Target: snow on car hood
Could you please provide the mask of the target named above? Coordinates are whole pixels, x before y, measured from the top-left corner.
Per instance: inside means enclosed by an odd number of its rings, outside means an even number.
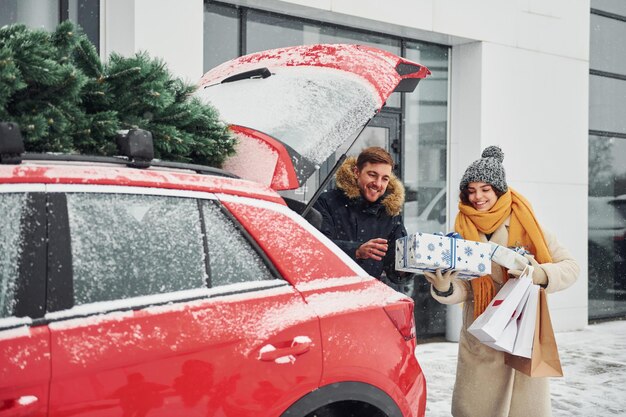
[[[361,129],[381,108],[393,91],[412,91],[420,80],[431,73],[426,67],[379,49],[358,45],[337,44],[333,45],[311,45],[282,48],[244,56],[227,62],[206,73],[201,80],[197,96],[216,107],[224,121],[231,125],[231,130],[239,139],[237,153],[224,163],[224,168],[241,177],[261,182],[277,190],[293,189],[302,185],[331,154]]]

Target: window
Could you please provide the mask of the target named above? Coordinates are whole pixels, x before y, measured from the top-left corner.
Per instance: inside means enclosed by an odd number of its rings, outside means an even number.
[[[626,218],[624,211],[626,199],[626,106],[626,61],[622,52],[626,30],[626,8],[621,0],[591,0],[589,111],[589,174],[588,205],[589,315],[591,319],[626,316]]]
[[[590,77],[590,92],[589,127],[591,131],[614,132],[626,136],[626,106],[618,105],[626,95],[626,79],[621,79],[614,77],[604,76],[600,76],[592,74]],[[626,26],[626,21],[623,25]]]
[[[10,24],[17,23],[22,23],[31,28],[41,28],[49,30],[53,29],[60,21],[59,6],[58,1],[40,0],[0,0],[0,27]]]
[[[203,204],[203,212],[209,251],[209,257],[211,280],[211,287],[245,282],[274,279],[259,256],[241,234],[235,225],[214,202],[206,201]]]
[[[22,247],[21,226],[21,219],[26,206],[26,194],[14,194],[2,193],[0,196],[0,213],[2,213],[2,222],[0,222],[0,318],[12,316],[14,310],[16,299],[17,282],[19,270],[19,259]]]
[[[60,22],[68,19],[81,26],[87,36],[99,50],[100,12],[100,0],[0,0],[0,27],[15,23],[22,23],[29,27],[49,30],[53,30]]]
[[[61,0],[61,20],[68,19],[77,24],[81,27],[88,38],[95,46],[97,50],[99,50],[100,42],[100,0]]]
[[[245,22],[246,26],[245,53],[251,53],[274,48],[297,45],[306,45],[322,43],[356,43],[376,47],[401,56],[400,40],[379,35],[351,30],[315,22],[306,22],[285,16],[266,13],[253,10],[249,10]],[[393,93],[387,101],[387,106],[400,107],[400,93]]]
[[[240,31],[238,9],[212,4],[205,4],[204,23],[204,70],[205,72],[213,68],[222,63],[239,56],[239,46],[240,42],[239,35]]]
[[[441,218],[442,222],[438,224],[428,221],[422,214],[429,204],[446,188],[447,160],[448,63],[448,48],[432,45],[424,45],[417,43],[407,43],[407,58],[423,64],[431,70],[432,74],[426,81],[421,83],[413,93],[406,95],[406,113],[404,129],[403,177],[406,189],[406,201],[404,213],[405,224],[409,233],[418,231],[445,232],[445,215]],[[443,208],[445,214],[445,195],[444,193]]]
[[[206,287],[207,277],[204,258],[204,249],[199,212],[196,199],[140,195],[77,193],[67,195],[68,212],[71,236],[71,250],[73,262],[74,288],[74,305],[178,291]]]

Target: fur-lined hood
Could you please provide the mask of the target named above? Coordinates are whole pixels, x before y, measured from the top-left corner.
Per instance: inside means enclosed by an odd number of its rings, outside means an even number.
[[[356,199],[362,196],[352,169],[356,166],[357,158],[353,156],[347,158],[337,172],[335,176],[337,188],[342,190],[349,199]],[[405,198],[405,191],[404,187],[398,178],[393,173],[388,184],[386,192],[382,199],[381,203],[385,208],[388,215],[393,216],[399,215],[403,206]]]

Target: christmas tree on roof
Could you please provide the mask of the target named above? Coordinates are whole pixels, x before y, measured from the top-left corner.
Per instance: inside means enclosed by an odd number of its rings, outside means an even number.
[[[53,33],[40,30],[33,30],[19,24],[0,28],[0,120],[19,123],[27,152],[57,152],[98,155],[113,155],[117,154],[116,137],[119,130],[137,128],[151,131],[154,139],[155,157],[160,159],[216,166],[220,166],[226,157],[234,153],[235,140],[229,135],[227,126],[220,122],[216,110],[192,95],[197,87],[185,83],[171,74],[162,60],[154,58],[143,52],[130,57],[111,54],[106,63],[102,62],[95,48],[79,28],[67,21],[60,24]]]

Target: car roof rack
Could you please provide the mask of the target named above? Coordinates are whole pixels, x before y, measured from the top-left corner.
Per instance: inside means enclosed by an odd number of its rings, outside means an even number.
[[[19,164],[21,161],[21,156],[25,150],[22,136],[19,127],[17,123],[7,122],[2,122],[0,125],[0,164]]]
[[[100,156],[72,154],[38,153],[25,153],[21,155],[21,160],[37,161],[84,162],[105,163],[128,166],[133,166],[128,158],[123,156]],[[170,161],[152,160],[149,167],[163,168],[192,171],[199,174],[212,175],[217,175],[232,178],[241,178],[236,175],[218,168],[203,165]]]
[[[19,164],[24,160],[26,160],[108,163],[143,169],[151,167],[186,170],[201,174],[216,175],[233,178],[240,178],[231,173],[218,168],[203,165],[180,162],[157,160],[153,159],[154,153],[151,132],[139,129],[131,129],[127,131],[121,131],[116,139],[121,156],[102,156],[75,154],[49,153],[25,153],[23,140],[18,124],[11,122],[0,122],[0,164]]]

